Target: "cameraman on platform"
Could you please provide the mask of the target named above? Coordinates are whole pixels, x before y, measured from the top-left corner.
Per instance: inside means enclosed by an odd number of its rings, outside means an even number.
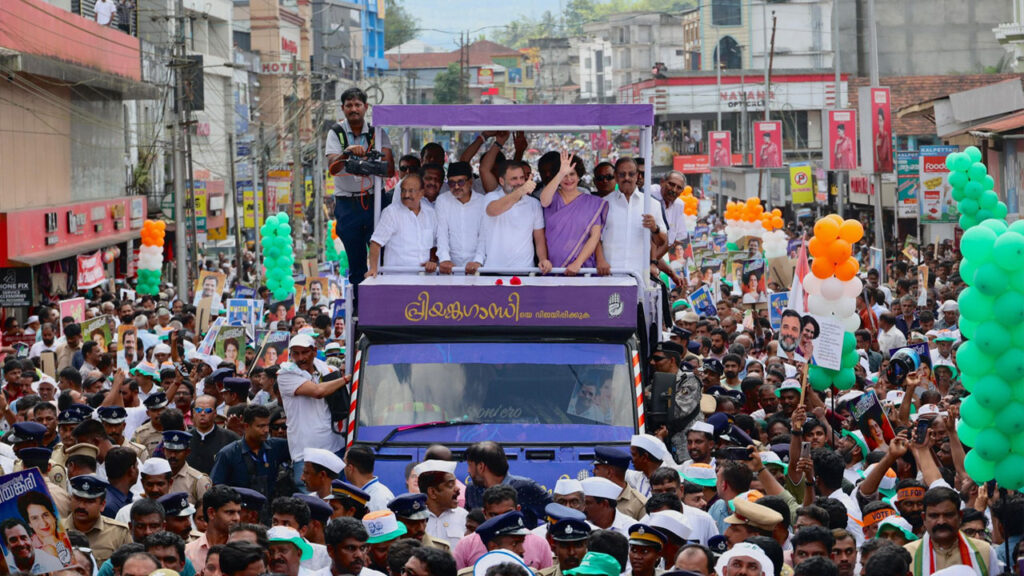
[[[653,374],[659,373],[675,375],[672,398],[667,411],[661,418],[656,417],[658,410],[649,410],[649,425],[657,430],[654,434],[666,440],[678,463],[689,459],[686,443],[687,433],[694,423],[703,420],[701,409],[702,387],[689,365],[681,361],[686,350],[680,345],[670,341],[658,342],[651,355],[650,362]],[[657,404],[662,403],[651,398],[654,386],[650,383],[645,390],[645,400]]]
[[[395,172],[391,144],[386,132],[382,132],[381,157],[375,157],[374,128],[364,121],[368,109],[367,96],[361,89],[354,87],[345,91],[341,97],[343,120],[334,124],[327,134],[325,150],[330,173],[335,176],[335,213],[337,234],[344,246],[349,261],[349,279],[355,290],[356,302],[358,302],[358,285],[363,279],[367,271],[367,247],[374,230],[374,202],[373,197],[375,178],[393,176]],[[363,160],[360,171],[368,175],[353,174],[351,160]]]

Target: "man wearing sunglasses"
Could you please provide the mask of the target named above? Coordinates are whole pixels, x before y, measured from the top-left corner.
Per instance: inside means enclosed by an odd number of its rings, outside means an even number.
[[[436,203],[438,225],[437,234],[437,253],[440,263],[439,267],[442,274],[451,274],[454,267],[462,268],[472,261],[477,251],[481,227],[485,213],[486,201],[483,194],[473,190],[473,176],[472,169],[468,162],[454,162],[449,165],[447,183],[451,194],[441,194]]]
[[[287,440],[270,437],[270,423],[271,413],[265,406],[251,405],[246,407],[243,416],[245,432],[243,438],[226,446],[218,453],[211,474],[211,479],[214,484],[253,489],[266,496],[268,502],[272,502],[275,496],[277,472],[281,465],[289,463]]]
[[[216,424],[216,401],[214,397],[207,395],[201,395],[196,399],[192,414],[194,427],[190,430],[191,436],[188,459],[188,465],[205,474],[209,474],[213,467],[216,456],[221,449],[239,439],[238,435]]]
[[[600,197],[606,196],[615,190],[616,184],[614,166],[608,161],[598,163],[594,169],[594,190],[593,194]]]

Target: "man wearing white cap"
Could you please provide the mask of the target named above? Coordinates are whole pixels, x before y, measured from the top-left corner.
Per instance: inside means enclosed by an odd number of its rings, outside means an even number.
[[[418,487],[421,494],[425,494],[428,513],[426,531],[431,538],[444,541],[453,548],[465,534],[468,511],[458,506],[459,489],[457,485],[455,475],[456,462],[430,459],[416,465],[412,471],[417,477]]]
[[[336,453],[345,448],[345,436],[332,432],[330,411],[324,398],[349,383],[351,378],[347,376],[326,382],[321,382],[321,377],[336,370],[316,357],[316,346],[312,336],[300,334],[293,337],[289,343],[289,361],[282,364],[277,376],[277,381],[285,411],[288,416],[287,420],[289,451],[295,463],[296,476],[302,472],[303,465],[301,460],[307,447],[318,448]]]
[[[553,501],[558,504],[577,510],[581,512],[585,512],[585,497],[582,485],[580,481],[574,479],[560,478],[556,483],[553,493]]]
[[[651,488],[649,478],[654,471],[663,466],[676,466],[663,442],[655,436],[647,434],[632,435],[630,449],[634,469],[626,471],[626,483],[647,499],[651,496]]]
[[[139,466],[139,480],[131,490],[136,497],[141,494],[147,499],[155,501],[169,493],[172,481],[172,470],[168,461],[163,458],[151,457],[142,462]],[[115,520],[129,524],[131,520],[130,511],[134,502],[122,506],[116,514]]]
[[[715,569],[718,576],[774,576],[774,565],[762,549],[753,544],[742,542],[735,545],[718,559]]]
[[[704,421],[694,422],[686,435],[687,449],[690,459],[682,463],[681,466],[687,466],[695,463],[708,464],[714,466],[715,461],[712,455],[714,448],[714,426]]]
[[[938,311],[943,316],[935,322],[935,329],[958,330],[959,307],[957,301],[953,300],[947,300],[941,304]]]
[[[306,448],[303,455],[304,464],[301,478],[311,495],[315,495],[322,499],[332,493],[332,481],[338,477],[345,465],[344,461],[334,453],[327,450],[316,448]]]
[[[604,478],[590,477],[581,481],[582,486],[585,497],[585,513],[588,521],[598,527],[620,533],[628,538],[628,529],[634,523],[634,519],[619,512],[616,507],[619,496],[622,492],[622,488],[613,482]]]

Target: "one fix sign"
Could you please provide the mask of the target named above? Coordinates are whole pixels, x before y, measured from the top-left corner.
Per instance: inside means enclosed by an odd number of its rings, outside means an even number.
[[[293,63],[292,61],[280,62],[267,62],[265,61],[261,63],[261,74],[268,75],[281,75],[290,74],[293,72],[294,66],[298,65],[298,71],[300,72],[304,71],[304,67],[301,62]]]

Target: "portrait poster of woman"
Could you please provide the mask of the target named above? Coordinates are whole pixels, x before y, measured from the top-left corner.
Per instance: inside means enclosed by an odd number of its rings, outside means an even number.
[[[873,390],[868,390],[851,408],[851,413],[857,421],[860,429],[870,450],[874,450],[887,445],[896,436],[877,396]]]
[[[221,358],[226,362],[232,362],[236,367],[236,371],[243,374],[245,370],[245,348],[247,341],[246,330],[246,326],[221,326],[215,342],[215,354]]]
[[[20,572],[27,573],[47,573],[61,570],[75,563],[72,548],[59,514],[38,468],[32,468],[0,476],[0,530],[3,534],[0,544],[5,565],[0,568],[4,574]],[[28,536],[31,549],[21,546],[10,547],[9,542],[24,542],[24,536]]]
[[[102,315],[83,321],[81,324],[82,334],[85,339],[95,341],[99,346],[102,353],[106,353],[111,342],[110,315]]]
[[[281,364],[288,360],[288,351],[287,347],[290,336],[290,333],[286,331],[273,331],[268,333],[257,355],[256,366],[265,368],[271,366]]]

